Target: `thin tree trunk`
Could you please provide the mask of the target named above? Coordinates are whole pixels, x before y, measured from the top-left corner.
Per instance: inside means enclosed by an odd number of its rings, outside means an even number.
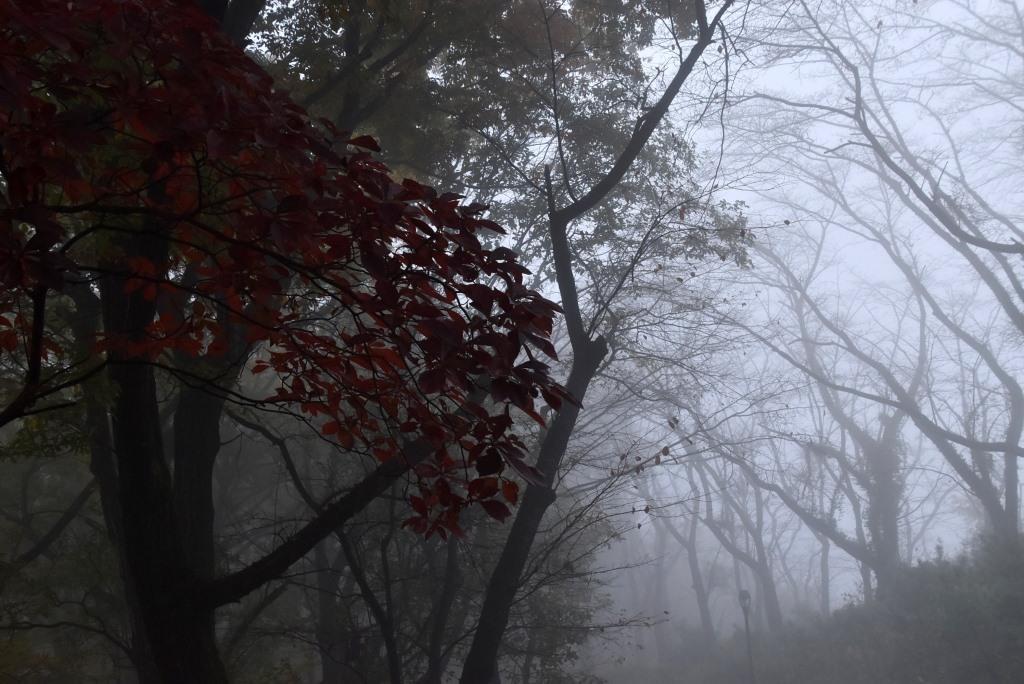
[[[820,600],[819,609],[822,616],[826,617],[830,615],[831,611],[830,553],[830,543],[826,536],[820,535],[816,535],[821,546],[819,562],[820,578]]]
[[[446,662],[443,649],[445,635],[452,607],[462,580],[459,564],[458,543],[455,538],[449,538],[446,543],[446,559],[442,589],[434,608],[428,648],[428,668],[420,684],[441,684]]]
[[[696,0],[694,7],[699,29],[695,41],[661,96],[637,122],[628,142],[605,174],[584,194],[564,208],[557,208],[549,170],[545,173],[549,226],[556,277],[574,359],[566,388],[580,403],[607,352],[607,343],[602,337],[592,338],[592,333],[583,322],[573,268],[573,257],[567,234],[568,225],[599,205],[619,184],[664,118],[676,96],[718,31],[722,18],[735,0],[725,0],[710,21],[704,1]],[[489,580],[478,626],[464,664],[460,684],[488,684],[498,676],[498,653],[516,591],[532,545],[544,513],[556,496],[551,487],[580,411],[579,404],[566,404],[560,409],[543,438],[537,465],[544,477],[542,484],[528,486],[497,564]]]
[[[1012,452],[1004,455],[1004,491],[1006,526],[1005,538],[1016,542],[1020,533],[1020,508],[1019,483],[1018,456]]]
[[[580,403],[566,402],[557,413],[542,441],[537,466],[544,478],[540,485],[528,485],[497,564],[488,582],[480,619],[460,680],[461,684],[482,684],[492,682],[497,673],[497,655],[524,568],[544,514],[556,497],[551,487],[580,411]],[[591,342],[577,351],[566,388],[581,403],[588,387],[607,351],[604,341],[600,338],[595,342]]]
[[[687,556],[692,584],[698,606],[699,614],[706,647],[713,647],[717,640],[714,623],[711,613],[709,592],[704,582],[700,559],[697,549],[697,539],[699,527],[699,516],[693,515],[690,520],[689,533],[689,546],[687,550]]]
[[[314,560],[316,568],[316,595],[317,617],[315,627],[316,643],[320,658],[322,684],[342,684],[346,682],[347,669],[345,665],[345,637],[338,618],[339,607],[336,596],[338,585],[338,563],[331,563],[328,558],[325,541],[317,545],[314,550]]]

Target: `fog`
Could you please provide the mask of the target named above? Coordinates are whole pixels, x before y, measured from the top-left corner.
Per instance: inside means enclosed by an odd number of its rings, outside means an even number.
[[[55,2],[0,1],[0,682],[494,684],[1024,682],[1024,564],[1018,460],[1024,453],[1024,226],[1024,6],[1014,0],[408,1]]]

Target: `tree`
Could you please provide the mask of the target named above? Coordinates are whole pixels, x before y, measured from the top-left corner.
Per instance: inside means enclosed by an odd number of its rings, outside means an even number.
[[[952,3],[947,14],[929,6],[889,12],[889,6],[872,3],[826,3],[835,21],[822,22],[822,6],[800,3],[785,17],[765,46],[773,59],[795,59],[809,75],[833,77],[841,91],[816,98],[759,92],[748,100],[757,119],[745,118],[742,124],[759,142],[744,152],[747,160],[772,154],[771,173],[796,178],[808,194],[801,198],[775,196],[790,218],[840,228],[890,264],[907,295],[919,303],[941,358],[928,358],[928,375],[954,379],[960,367],[974,368],[973,384],[986,390],[965,393],[936,381],[922,389],[890,372],[885,356],[860,344],[833,322],[830,312],[804,298],[823,330],[880,379],[882,389],[864,397],[906,414],[910,424],[925,435],[984,510],[991,532],[1008,543],[1016,543],[1019,532],[1019,463],[1024,416],[1024,397],[1013,352],[1002,348],[1001,335],[1019,336],[1023,329],[1021,276],[1015,255],[1021,254],[1019,212],[1004,184],[1020,177],[1019,154],[1001,151],[1018,133],[1019,85],[1004,66],[1020,54],[1010,36],[1020,36],[1019,16],[1009,4]],[[988,111],[996,141],[978,131],[969,117],[980,108]],[[922,48],[903,53],[896,38],[919,40]],[[928,122],[927,126],[909,127],[903,108]],[[856,388],[834,382],[832,390],[855,395]],[[955,295],[942,291],[953,281],[961,286]],[[970,308],[992,312],[989,316],[975,315]]]
[[[855,333],[848,316],[833,314],[831,321],[822,322],[819,303],[824,297],[814,291],[825,267],[823,239],[808,236],[791,244],[807,246],[796,254],[812,254],[805,272],[798,273],[787,259],[767,248],[758,249],[769,269],[758,280],[779,292],[781,303],[765,332],[755,333],[766,347],[813,380],[805,400],[817,409],[812,430],[774,433],[772,443],[777,483],[769,483],[748,467],[747,471],[757,484],[775,492],[814,531],[844,549],[876,575],[880,594],[891,597],[901,566],[899,519],[905,507],[904,429],[908,418],[903,410],[864,400],[862,393],[885,395],[885,391],[866,385],[861,376],[871,377],[872,366],[862,367],[859,355],[848,359],[841,346],[828,346],[829,323],[849,331],[845,339],[871,340],[869,331]],[[891,316],[896,322],[894,334],[886,331],[884,342],[894,348],[884,363],[892,377],[899,377],[906,395],[919,398],[928,368],[927,322],[917,301],[893,303]],[[832,507],[821,506],[820,494],[806,486],[814,471],[813,463],[819,463],[846,495],[853,509],[857,538],[851,538],[837,527]],[[779,455],[786,443],[796,447],[800,460],[788,466]],[[865,598],[871,597],[870,582],[865,580]],[[869,343],[858,341],[858,351]],[[861,502],[867,513],[861,515]]]
[[[566,396],[530,347],[553,353],[548,340],[556,307],[522,284],[525,272],[508,249],[483,247],[479,236],[501,229],[479,216],[481,209],[412,181],[395,182],[370,154],[372,138],[340,139],[331,127],[318,128],[195,6],[173,2],[26,3],[6,0],[0,7],[0,275],[3,366],[19,370],[20,381],[3,399],[0,424],[82,405],[89,415],[91,466],[99,484],[108,530],[122,558],[128,599],[144,642],[143,676],[156,681],[225,681],[214,638],[214,611],[274,579],[399,479],[411,474],[419,485],[408,526],[425,534],[458,532],[458,513],[477,501],[495,516],[508,515],[489,484],[504,462],[533,479],[521,441],[510,430],[516,410],[540,420],[533,398],[541,394],[554,407]],[[355,457],[380,464],[269,552],[223,574],[215,567],[212,474],[220,448],[220,416],[228,403],[297,415]],[[272,372],[269,393],[251,378]]]
[[[573,2],[459,3],[388,2],[340,8],[332,3],[282,3],[269,10],[265,27],[252,35],[255,43],[296,97],[344,128],[386,133],[384,155],[422,178],[436,178],[494,200],[492,210],[513,232],[509,243],[533,260],[536,286],[557,287],[567,312],[566,358],[572,358],[575,396],[589,392],[609,357],[575,333],[584,328],[589,338],[621,334],[624,342],[652,311],[628,301],[646,283],[663,279],[651,262],[661,257],[676,263],[713,254],[725,259],[742,253],[747,236],[731,211],[708,206],[707,191],[691,180],[694,158],[684,132],[665,114],[701,71],[706,46],[726,33],[722,22],[730,2],[707,10],[702,3],[577,3]],[[522,510],[533,510],[506,545],[507,557],[489,593],[482,630],[476,632],[468,679],[484,677],[476,667],[496,668],[506,619],[501,616],[523,580],[515,565],[527,562],[551,491],[527,492]],[[577,429],[568,405],[545,434],[543,473],[555,484],[565,468],[564,452]],[[656,66],[645,65],[644,50],[658,51]],[[550,210],[561,207],[562,216],[552,224]],[[562,287],[572,280],[572,293]]]
[[[550,165],[546,167],[544,191],[547,207],[547,233],[551,241],[554,266],[572,352],[572,366],[566,385],[570,393],[582,399],[609,351],[606,339],[586,324],[581,312],[571,245],[568,230],[570,225],[601,204],[622,180],[668,111],[673,101],[720,27],[723,17],[732,4],[727,0],[710,18],[704,2],[697,2],[695,8],[697,29],[694,44],[684,52],[679,36],[675,36],[678,59],[677,69],[663,93],[637,121],[624,147],[604,173],[599,175],[593,185],[578,194],[572,189],[572,179],[564,158],[560,158],[561,185],[567,198],[557,196]],[[498,562],[491,576],[481,613],[480,623],[465,662],[460,680],[463,684],[492,681],[498,674],[498,652],[517,584],[545,511],[554,499],[552,485],[579,414],[579,405],[565,405],[554,418],[538,449],[538,466],[544,474],[544,480],[528,487]],[[563,141],[559,126],[558,76],[550,30],[551,24],[562,15],[558,8],[549,11],[543,8],[552,60],[551,77],[556,144],[560,149]]]

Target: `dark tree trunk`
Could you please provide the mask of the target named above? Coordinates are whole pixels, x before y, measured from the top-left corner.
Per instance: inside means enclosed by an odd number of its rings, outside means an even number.
[[[143,365],[115,365],[111,366],[111,375],[118,389],[113,415],[114,444],[117,455],[126,562],[134,582],[137,605],[151,651],[163,684],[198,682],[214,684],[228,681],[217,651],[213,630],[213,611],[196,602],[196,579],[186,565],[184,552],[176,531],[169,475],[162,454],[160,428],[152,369]]]
[[[483,684],[493,681],[497,674],[497,662],[499,649],[509,616],[531,548],[545,512],[556,497],[551,488],[580,411],[580,404],[566,402],[558,412],[543,438],[537,463],[544,480],[542,485],[528,485],[497,564],[488,582],[479,623],[462,671],[460,684]],[[587,390],[608,350],[603,339],[599,339],[577,349],[566,388],[581,403]]]
[[[178,403],[174,416],[174,469],[173,496],[179,532],[186,562],[196,577],[204,581],[212,580],[215,572],[215,550],[213,484],[214,467],[220,447],[220,420],[224,405],[223,399],[211,392],[212,388],[183,386],[180,392]]]
[[[462,580],[459,564],[458,543],[456,539],[450,537],[446,543],[446,558],[442,588],[431,617],[431,630],[427,654],[428,660],[427,672],[421,680],[421,684],[441,684],[447,659],[444,655],[444,639],[452,607]]]
[[[217,651],[213,630],[213,609],[199,604],[198,579],[188,566],[176,519],[171,475],[164,452],[154,370],[146,361],[116,347],[108,353],[108,373],[117,394],[111,409],[111,432],[119,485],[117,489],[124,557],[135,605],[161,684],[200,682],[214,684],[228,681]],[[101,283],[102,312],[105,331],[117,339],[143,341],[147,325],[155,318],[156,304],[137,293],[126,295],[124,278],[109,275]],[[157,265],[165,261],[166,245],[156,234],[142,234],[127,241],[129,253],[143,255]]]
[[[904,494],[899,449],[899,433],[904,421],[904,415],[899,411],[884,417],[882,431],[878,439],[871,439],[861,434],[858,440],[864,455],[869,475],[869,506],[867,523],[871,534],[871,546],[877,560],[874,567],[876,578],[876,589],[879,599],[886,600],[895,595],[901,567],[900,544],[900,506]]]
[[[345,651],[346,637],[345,631],[340,623],[338,612],[339,608],[336,596],[339,582],[338,563],[329,563],[325,541],[315,547],[314,554],[317,589],[316,595],[317,617],[315,628],[316,644],[320,655],[322,684],[342,684],[347,681],[348,669],[345,663],[346,655]]]
[[[107,408],[97,394],[97,379],[92,379],[82,384],[83,400],[90,457],[90,468],[99,486],[102,515],[109,540],[117,557],[131,624],[130,657],[141,682],[157,682],[159,678],[141,619],[137,593],[131,573],[126,564],[120,495],[110,418]],[[74,302],[76,314],[71,320],[77,356],[84,359],[89,358],[98,335],[102,313],[100,300],[85,284],[68,287],[66,292]]]

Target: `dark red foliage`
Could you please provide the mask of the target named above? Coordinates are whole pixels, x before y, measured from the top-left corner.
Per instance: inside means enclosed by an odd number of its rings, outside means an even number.
[[[409,440],[428,440],[436,456],[418,467],[421,496],[412,498],[416,530],[457,529],[458,511],[475,500],[497,519],[509,513],[495,497],[503,463],[528,471],[522,444],[511,430],[512,406],[539,420],[533,397],[540,391],[553,406],[564,396],[530,348],[552,355],[549,337],[556,306],[522,284],[524,271],[509,250],[483,247],[480,233],[501,229],[480,216],[483,208],[410,180],[396,181],[371,154],[378,144],[367,136],[346,140],[324,123],[314,123],[196,7],[180,0],[0,0],[0,355],[27,368],[32,324],[25,305],[30,297],[114,278],[132,296],[157,304],[146,325],[121,336],[99,334],[97,352],[173,368],[181,358],[228,359],[233,352],[247,355],[244,374],[272,373],[272,392],[249,399],[260,405],[301,411],[346,450],[395,459]],[[29,390],[44,388],[48,378],[68,379],[72,360],[49,330],[42,351],[47,369]],[[490,400],[469,402],[473,378],[490,378]],[[505,499],[514,504],[517,489],[504,484]]]

